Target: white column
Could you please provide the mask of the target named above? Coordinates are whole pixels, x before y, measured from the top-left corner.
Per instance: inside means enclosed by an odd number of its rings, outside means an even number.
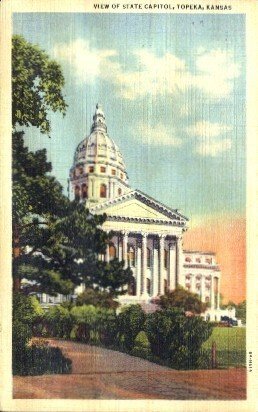
[[[184,287],[184,282],[182,277],[183,273],[183,252],[182,241],[182,237],[178,237],[177,240],[176,244],[177,264],[177,284],[178,284]]]
[[[147,235],[148,234],[144,233],[142,239],[142,294],[145,295],[147,294],[147,283],[146,279],[147,271]]]
[[[217,297],[217,309],[220,309],[220,279],[218,276],[217,280],[218,278],[218,284],[217,288],[218,286]]]
[[[137,297],[140,297],[141,293],[141,281],[142,263],[142,243],[141,239],[137,239],[136,242],[136,293]]]
[[[123,237],[123,253],[124,267],[127,268],[128,264],[128,255],[127,257],[128,249],[128,232],[124,232]]]
[[[213,310],[215,306],[214,303],[214,282],[213,277],[211,274],[210,289],[210,297],[211,307]]]
[[[160,294],[163,295],[164,295],[165,291],[164,284],[165,275],[164,277],[164,249],[165,239],[164,235],[161,235],[159,238],[159,247],[160,251],[159,258],[160,279]]]
[[[152,261],[152,286],[153,296],[155,297],[159,294],[160,290],[159,283],[159,257],[158,242],[155,238],[155,240],[153,240]]]
[[[168,284],[169,290],[174,290],[176,287],[176,243],[174,242],[170,242],[169,245],[169,273],[168,271],[169,275]]]

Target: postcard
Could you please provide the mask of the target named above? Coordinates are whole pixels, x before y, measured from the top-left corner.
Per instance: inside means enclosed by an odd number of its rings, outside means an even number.
[[[1,17],[1,245],[0,249],[1,267],[1,411],[156,411],[191,411],[223,409],[230,411],[255,411],[256,341],[257,336],[255,263],[257,240],[257,78],[257,6],[254,1],[206,1],[181,3],[173,0],[159,2],[67,1],[4,1],[0,3]]]

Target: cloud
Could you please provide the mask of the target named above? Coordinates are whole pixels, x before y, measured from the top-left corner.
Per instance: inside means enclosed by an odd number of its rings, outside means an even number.
[[[113,64],[112,70],[116,70],[117,64],[111,60],[118,53],[113,49],[96,49],[91,46],[89,41],[81,39],[77,39],[69,44],[63,43],[56,44],[53,50],[53,54],[56,59],[68,62],[74,71],[78,82],[89,83],[93,83],[97,78],[106,76],[104,68],[107,66],[110,70]]]
[[[231,149],[232,143],[231,138],[224,135],[232,131],[232,127],[224,124],[213,123],[206,121],[200,121],[187,128],[187,133],[191,136],[196,137],[195,146],[195,150],[199,155],[204,156],[209,156],[214,157],[222,153]]]
[[[181,146],[182,142],[180,138],[175,137],[175,131],[171,127],[168,129],[162,124],[158,124],[154,126],[138,124],[134,127],[133,131],[133,135],[138,139],[144,144],[155,146],[170,146],[177,147]]]
[[[234,62],[234,56],[232,52],[218,49],[207,52],[201,51],[196,59],[197,74],[193,78],[193,85],[202,90],[211,96],[216,97],[227,97],[231,92],[233,88],[233,79],[240,77],[240,65]]]
[[[115,86],[117,94],[126,99],[132,100],[149,95],[153,97],[166,94],[171,95],[185,92],[190,88],[194,88],[206,94],[211,98],[223,98],[229,96],[233,89],[235,78],[239,77],[240,73],[240,68],[238,64],[234,62],[234,57],[231,51],[224,51],[219,49],[206,52],[204,49],[199,49],[195,61],[192,71],[188,68],[184,59],[180,58],[169,52],[162,55],[158,56],[150,50],[143,49],[139,50],[135,50],[128,54],[129,58],[133,59],[136,69],[131,69],[127,66],[121,64],[121,55],[114,49],[99,49],[92,47],[88,40],[78,39],[68,44],[64,43],[60,43],[55,46],[53,51],[55,58],[68,62],[73,69],[78,81],[87,83],[91,83],[98,79],[106,80]]]
[[[228,131],[232,131],[232,127],[224,124],[214,123],[212,123],[208,121],[200,121],[196,123],[187,128],[188,134],[199,137],[204,138],[217,137],[222,134]]]
[[[213,141],[202,141],[197,144],[196,149],[196,153],[197,153],[202,156],[208,156],[215,157],[218,155],[231,149],[232,144],[231,139],[227,138],[220,141],[219,140]]]

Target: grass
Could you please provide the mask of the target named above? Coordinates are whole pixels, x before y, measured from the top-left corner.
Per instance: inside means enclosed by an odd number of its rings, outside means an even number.
[[[216,342],[216,346],[218,351],[245,351],[246,345],[246,328],[233,327],[229,328],[215,327],[213,330],[212,334],[209,338],[203,345],[203,349],[207,349],[211,348],[213,341]]]
[[[208,352],[211,350],[212,342],[216,342],[217,356],[217,363],[220,367],[241,366],[246,366],[246,328],[231,327],[233,328],[224,328],[214,327],[212,334],[206,342],[201,347]]]

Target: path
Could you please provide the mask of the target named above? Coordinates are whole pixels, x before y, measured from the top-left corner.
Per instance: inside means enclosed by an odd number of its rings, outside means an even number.
[[[175,399],[179,400],[190,399],[245,399],[245,391],[246,373],[245,369],[214,370],[204,371],[177,371],[122,353],[93,346],[67,341],[51,340],[51,344],[60,347],[65,355],[72,360],[72,373],[67,375],[47,375],[31,377],[14,377],[14,398],[33,398],[100,399]]]

